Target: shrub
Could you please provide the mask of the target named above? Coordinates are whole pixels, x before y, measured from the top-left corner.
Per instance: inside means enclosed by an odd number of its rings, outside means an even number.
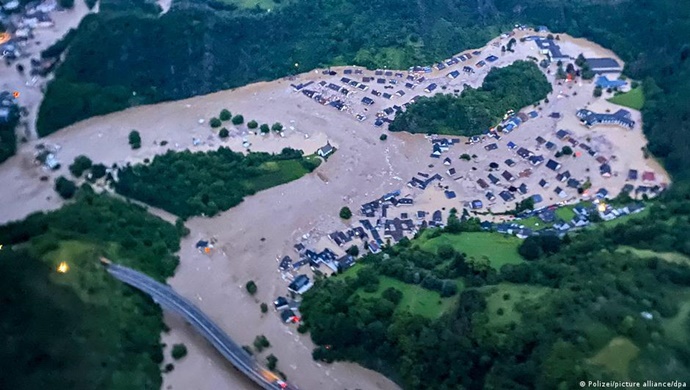
[[[229,136],[229,132],[226,128],[222,128],[219,132],[219,137],[222,138],[227,138]]]
[[[85,171],[91,168],[93,164],[91,159],[83,155],[81,155],[76,157],[74,161],[69,167],[69,171],[76,177],[80,177],[83,173]]]
[[[171,354],[173,358],[173,359],[178,360],[186,356],[187,354],[187,349],[185,345],[183,344],[174,344],[172,348]]]
[[[379,138],[381,141],[385,141],[387,139],[387,135],[385,134],[381,134]]]
[[[69,199],[73,197],[76,192],[77,188],[76,184],[72,181],[69,180],[62,176],[61,176],[56,179],[55,184],[55,191],[64,199]]]
[[[252,120],[247,123],[247,127],[250,129],[256,129],[258,127],[258,123],[254,120]]]
[[[232,117],[232,123],[235,125],[239,125],[243,123],[244,123],[244,119],[242,115],[234,115],[236,116]]]
[[[278,360],[273,354],[271,354],[267,356],[267,367],[269,370],[273,370],[276,368]]]
[[[253,280],[249,280],[251,281],[247,282],[246,287],[245,285],[247,292],[248,292],[252,295],[254,295],[257,291],[257,286]]]
[[[260,131],[265,134],[270,132],[270,128],[268,124],[262,124],[260,127]]]
[[[349,248],[348,248],[346,252],[350,255],[355,257],[359,255],[359,250],[358,246],[354,245],[353,245]]]
[[[260,309],[262,313],[266,313],[268,310],[268,305],[265,303],[261,303],[260,305]]]
[[[129,146],[130,145],[132,149],[139,149],[141,146],[141,140],[140,133],[136,130],[132,130],[129,134],[128,138],[129,142]]]
[[[253,343],[254,346],[257,351],[260,352],[264,349],[270,347],[270,343],[267,338],[263,335],[259,335],[258,337],[257,335]]]
[[[352,217],[352,213],[350,209],[346,206],[341,208],[339,214],[340,218],[345,219],[349,219]]]
[[[602,95],[602,88],[598,86],[594,88],[593,95],[595,97],[601,97]]]
[[[209,122],[210,126],[213,128],[217,128],[221,126],[222,125],[222,121],[220,119],[213,117]]]
[[[231,119],[232,117],[232,115],[230,111],[226,109],[222,109],[219,115],[219,119],[222,121],[227,121]]]

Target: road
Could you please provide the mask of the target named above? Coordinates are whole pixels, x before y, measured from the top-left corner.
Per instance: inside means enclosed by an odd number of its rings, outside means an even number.
[[[234,341],[199,309],[189,301],[178,294],[169,286],[156,281],[148,276],[132,269],[113,263],[106,259],[101,259],[110,274],[117,279],[147,294],[164,309],[172,311],[181,315],[228,360],[240,371],[264,389],[269,390],[298,390],[297,387],[287,384],[269,370],[263,367]]]

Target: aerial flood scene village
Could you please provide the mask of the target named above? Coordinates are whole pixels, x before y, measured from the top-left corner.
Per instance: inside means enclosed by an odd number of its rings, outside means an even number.
[[[347,0],[318,2],[299,0],[0,0],[0,271],[4,366],[1,389],[476,389],[681,388],[690,380],[690,93],[690,5],[663,0],[649,4],[634,0],[582,4],[503,1],[430,3]]]

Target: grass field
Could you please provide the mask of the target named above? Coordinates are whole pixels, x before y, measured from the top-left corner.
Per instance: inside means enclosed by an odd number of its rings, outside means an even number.
[[[631,108],[636,110],[640,110],[644,105],[645,100],[643,91],[642,87],[638,87],[633,89],[628,92],[616,95],[611,98],[607,99],[610,102],[619,105]]]
[[[555,212],[556,216],[566,222],[568,222],[572,220],[575,216],[575,214],[573,210],[576,205],[568,205],[570,206],[566,206],[558,208]]]
[[[444,234],[438,237],[429,239],[425,239],[429,233],[426,233],[421,239],[421,249],[431,252],[436,252],[441,245],[450,245],[457,251],[461,253],[465,253],[467,257],[477,259],[486,258],[494,269],[499,269],[505,264],[517,264],[523,262],[523,260],[516,250],[522,241],[514,236],[508,236],[496,233],[480,232],[466,232],[458,235]]]
[[[394,287],[402,292],[403,296],[396,309],[398,311],[402,310],[428,318],[434,319],[439,317],[454,306],[458,299],[458,295],[446,298],[442,298],[438,292],[428,290],[416,285],[408,284],[393,278],[384,276],[380,278],[379,288],[376,292],[372,293],[361,291],[358,293],[363,297],[371,297],[380,296],[383,291],[390,287]],[[462,283],[458,281],[458,290],[461,291],[463,287]],[[360,271],[366,268],[362,267]]]
[[[677,252],[657,252],[652,250],[640,249],[628,246],[619,246],[617,249],[618,252],[629,253],[633,255],[642,259],[651,258],[656,257],[668,262],[672,263],[681,264],[685,264],[690,265],[690,258],[687,256]]]
[[[538,299],[548,292],[548,289],[544,287],[528,285],[521,285],[506,283],[502,283],[490,289],[491,293],[487,297],[487,312],[489,319],[489,324],[494,327],[503,327],[508,325],[513,322],[517,324],[522,320],[519,311],[515,308],[519,303],[528,302],[537,303]]]
[[[297,180],[310,172],[303,166],[299,160],[280,160],[267,162],[261,165],[261,168],[264,173],[248,181],[250,187],[258,191],[266,189],[292,181]],[[318,165],[321,160],[314,156],[306,156],[305,159],[315,161]]]
[[[617,374],[618,379],[624,380],[628,378],[628,370],[630,362],[638,356],[640,349],[631,341],[624,337],[615,337],[602,349],[593,357],[588,361],[593,364],[603,366],[613,373]]]
[[[277,1],[269,0],[220,0],[225,3],[237,5],[238,7],[245,8],[252,8],[259,7],[266,10],[273,9],[277,7],[288,3],[288,0]]]
[[[687,293],[680,297],[678,297],[681,302],[678,313],[672,318],[662,320],[662,325],[666,336],[684,346],[690,341],[688,335],[688,318],[690,318],[690,293]]]

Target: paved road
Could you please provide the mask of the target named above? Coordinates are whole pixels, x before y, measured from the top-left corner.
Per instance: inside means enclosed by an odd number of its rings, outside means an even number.
[[[200,309],[174,291],[170,286],[158,282],[146,275],[126,267],[103,260],[108,272],[117,279],[147,294],[163,308],[180,314],[228,360],[239,370],[264,389],[269,390],[283,389],[292,390],[298,390],[297,388],[282,381],[273,373],[260,365],[245,351],[203,313]]]

